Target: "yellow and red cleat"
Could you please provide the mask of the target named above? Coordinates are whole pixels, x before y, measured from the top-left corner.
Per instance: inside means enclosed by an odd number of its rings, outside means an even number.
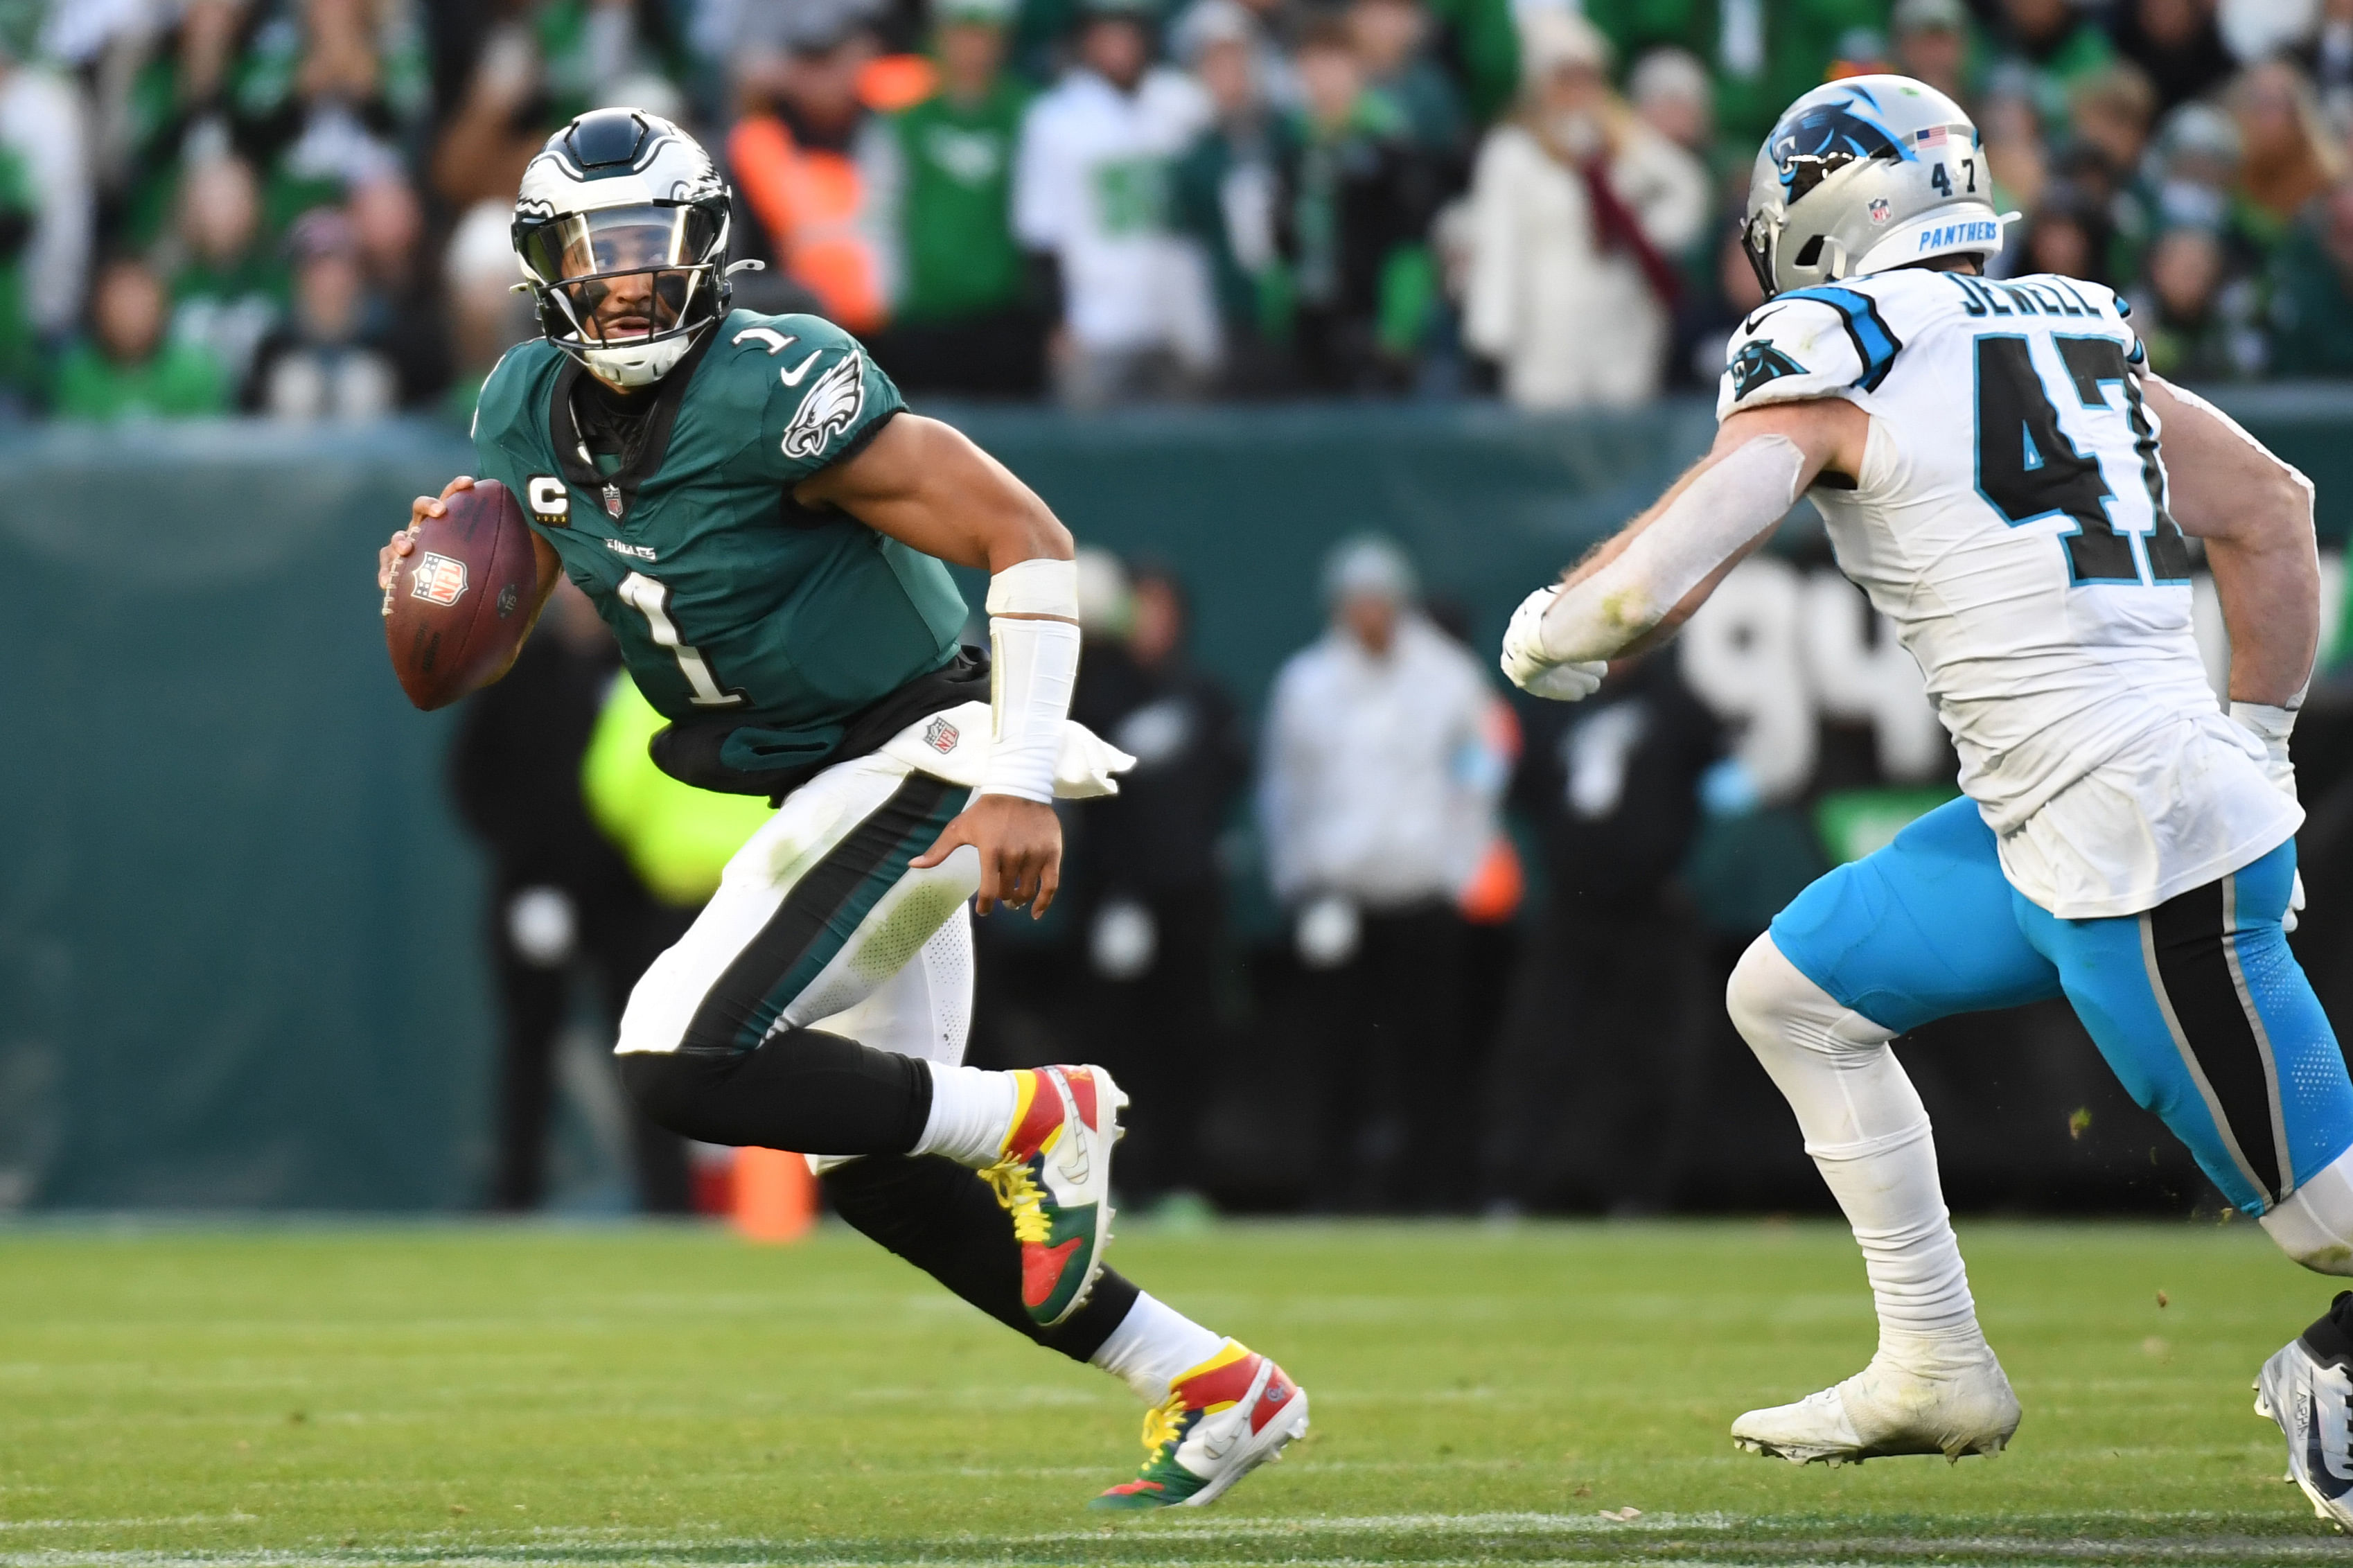
[[[1130,1510],[1209,1504],[1258,1465],[1279,1458],[1284,1447],[1308,1431],[1308,1395],[1275,1363],[1229,1339],[1217,1355],[1173,1381],[1169,1398],[1147,1415],[1144,1433],[1146,1458],[1135,1479],[1106,1489],[1089,1505],[1093,1509]]]
[[[1044,1328],[1059,1324],[1083,1304],[1101,1269],[1103,1254],[1111,1238],[1111,1154],[1120,1133],[1117,1117],[1127,1098],[1100,1067],[1059,1066],[1021,1070],[1016,1113],[997,1163],[980,1171],[1010,1216],[1021,1258],[1023,1303],[1033,1321]]]

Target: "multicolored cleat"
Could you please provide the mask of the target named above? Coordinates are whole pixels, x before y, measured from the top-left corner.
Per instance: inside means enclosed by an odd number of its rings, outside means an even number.
[[[1144,1432],[1147,1458],[1135,1479],[1109,1489],[1089,1504],[1093,1509],[1128,1510],[1209,1504],[1258,1465],[1280,1458],[1283,1447],[1309,1429],[1309,1396],[1275,1363],[1229,1339],[1218,1354],[1172,1382],[1170,1397],[1146,1415]]]
[[[1116,1115],[1128,1100],[1100,1067],[1056,1067],[1019,1070],[1018,1107],[997,1163],[979,1171],[1010,1216],[1021,1254],[1023,1306],[1040,1328],[1059,1324],[1083,1304],[1101,1269],[1103,1253],[1111,1239],[1111,1154],[1121,1131]]]

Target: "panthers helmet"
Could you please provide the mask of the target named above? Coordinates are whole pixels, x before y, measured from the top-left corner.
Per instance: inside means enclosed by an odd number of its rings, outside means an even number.
[[[671,121],[642,110],[613,107],[581,115],[550,138],[524,172],[512,230],[512,243],[544,337],[602,378],[627,388],[649,384],[673,369],[704,330],[725,315],[731,292],[726,261],[731,208],[727,190],[705,148]]]
[[[1766,294],[1892,269],[1940,255],[1999,253],[2005,220],[1992,206],[1992,182],[1975,124],[1956,102],[1923,82],[1894,75],[1865,75],[1827,83],[1795,100],[1774,126],[1755,161],[1742,235],[1743,247]]]

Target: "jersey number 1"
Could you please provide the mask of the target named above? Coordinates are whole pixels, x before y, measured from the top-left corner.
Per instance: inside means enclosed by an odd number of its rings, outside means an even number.
[[[2116,529],[2108,511],[2113,496],[2095,458],[2085,455],[2067,437],[2023,336],[1986,335],[1976,342],[1978,483],[1980,492],[2013,526],[2062,513],[2078,526],[2062,540],[2076,584],[2186,581],[2190,574],[2186,542],[2164,505],[2164,478],[2157,458],[2157,438],[2117,341],[2103,337],[2053,337],[2053,342],[2084,408],[2114,412],[2102,388],[2108,381],[2120,384],[2154,521],[2146,543],[2149,577],[2144,578],[2128,533]]]
[[[747,700],[744,693],[721,689],[701,650],[683,642],[669,613],[670,590],[665,584],[633,571],[618,585],[618,597],[645,616],[654,643],[670,651],[691,689],[690,702],[698,707],[723,708],[740,706]]]

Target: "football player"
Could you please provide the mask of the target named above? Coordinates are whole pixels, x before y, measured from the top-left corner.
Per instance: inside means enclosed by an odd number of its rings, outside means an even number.
[[[1120,1090],[1098,1067],[986,1071],[963,1065],[975,966],[967,905],[1047,908],[1059,880],[1057,795],[1103,793],[1126,760],[1066,719],[1080,647],[1071,537],[1034,493],[952,427],[912,414],[857,342],[820,318],[729,310],[728,193],[703,148],[664,119],[614,108],[581,116],[551,138],[524,175],[512,233],[543,333],[503,357],[484,385],[473,429],[482,471],[520,497],[534,536],[541,602],[561,573],[582,588],[617,636],[635,685],[670,722],[651,745],[662,768],[692,785],[769,796],[779,809],[729,863],[721,888],[683,939],[654,963],[628,1000],[617,1044],[624,1082],[655,1121],[695,1140],[808,1153],[839,1214],[983,1310],[1046,1346],[1122,1377],[1150,1404],[1142,1471],[1094,1500],[1110,1509],[1206,1504],[1306,1430],[1308,1398],[1272,1362],[1187,1319],[1103,1265]],[[959,650],[966,609],[946,563],[989,571],[990,660]],[[381,553],[380,586],[414,545],[404,531]],[[412,520],[441,513],[441,500],[418,497]]]
[[[1743,238],[1767,298],[1731,339],[1713,449],[1646,513],[1516,612],[1504,645],[1506,674],[1535,694],[1571,701],[1594,690],[1609,659],[1668,637],[1805,493],[1822,511],[1841,568],[1896,626],[1958,752],[1963,796],[1802,891],[1743,956],[1728,985],[1730,1015],[1779,1088],[1862,1249],[1881,1324],[1877,1353],[1859,1374],[1799,1403],[1743,1414],[1731,1429],[1741,1447],[1800,1461],[1999,1452],[2017,1427],[2021,1408],[1978,1325],[1939,1184],[1927,1116],[1887,1042],[1936,1017],[2064,995],[2135,1100],[2159,1114],[2222,1192],[2307,1268],[2353,1275],[2353,1090],[2330,1026],[2282,935],[2296,899],[2295,834],[2301,821],[2287,741],[2315,660],[2320,609],[2310,486],[2216,409],[2147,373],[2123,300],[2103,286],[2055,275],[1987,279],[2003,228],[1977,130],[1951,100],[1914,79],[1866,75],[1813,89],[1788,110],[1756,160]],[[2289,1434],[2289,1466],[2324,1515],[2353,1527],[2347,1432],[2352,1294],[2261,1369],[2258,1405]],[[2191,637],[2191,544],[2200,541],[2232,638],[2229,711],[2217,705]]]

